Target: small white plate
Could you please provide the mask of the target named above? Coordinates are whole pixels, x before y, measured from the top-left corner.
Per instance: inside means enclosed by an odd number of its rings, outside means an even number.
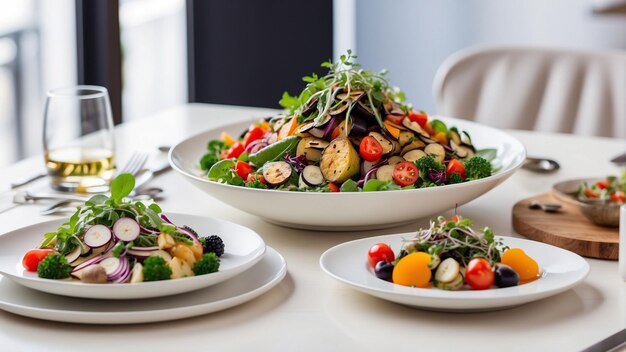
[[[36,247],[41,240],[44,233],[56,230],[65,220],[54,220],[25,227],[0,236],[0,274],[24,286],[44,292],[67,296],[97,299],[136,299],[165,296],[187,292],[207,287],[231,278],[250,268],[261,259],[266,247],[262,238],[254,231],[246,227],[222,220],[199,216],[167,213],[168,217],[178,226],[187,225],[193,228],[201,235],[218,235],[223,239],[225,246],[225,253],[220,259],[220,267],[218,272],[210,274],[172,280],[157,281],[134,284],[91,284],[69,280],[53,280],[39,278],[36,273],[26,271],[22,265],[22,258],[27,251]]]
[[[286,276],[287,268],[284,258],[269,246],[266,253],[255,266],[231,280],[200,290],[171,297],[166,297],[143,300],[88,300],[47,294],[23,287],[5,277],[0,277],[0,309],[16,314],[39,319],[63,322],[91,324],[132,324],[165,321],[203,315],[233,307],[258,297],[277,285]]]
[[[327,250],[320,258],[320,265],[327,274],[345,284],[370,295],[401,304],[429,310],[448,311],[484,311],[502,309],[520,305],[548,297],[567,290],[579,283],[586,277],[589,271],[589,265],[582,257],[569,251],[539,242],[510,237],[500,237],[507,246],[521,248],[539,264],[543,276],[537,280],[515,287],[481,290],[448,291],[431,288],[416,288],[397,285],[377,278],[367,261],[367,251],[373,245],[380,242],[389,244],[395,251],[401,247],[402,239],[412,238],[415,233],[406,233],[368,238],[344,243]]]

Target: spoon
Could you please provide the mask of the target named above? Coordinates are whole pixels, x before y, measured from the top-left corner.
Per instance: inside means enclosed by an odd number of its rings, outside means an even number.
[[[554,160],[545,158],[541,158],[527,157],[525,161],[521,167],[530,171],[542,173],[549,173],[557,171],[560,167],[559,163]]]
[[[555,213],[559,212],[562,207],[560,204],[552,203],[541,203],[535,200],[534,200],[529,204],[529,208],[535,210],[542,210],[547,213]]]

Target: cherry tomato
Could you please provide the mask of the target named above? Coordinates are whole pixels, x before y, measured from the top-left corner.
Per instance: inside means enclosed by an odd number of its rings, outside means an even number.
[[[339,186],[334,183],[333,184],[332,182],[328,184],[328,188],[332,191],[330,192],[340,192],[340,190]]]
[[[449,177],[452,173],[456,173],[460,175],[464,180],[466,176],[466,173],[464,165],[457,159],[451,159],[448,164],[446,168],[446,175]]]
[[[620,191],[616,191],[616,192],[610,194],[610,200],[614,202],[618,202],[622,203],[626,202],[626,195],[624,192]]]
[[[394,181],[399,185],[404,187],[410,185],[414,184],[417,180],[419,176],[419,170],[415,164],[407,161],[403,161],[395,165],[392,176]]]
[[[591,189],[590,188],[586,188],[584,194],[585,192],[585,196],[589,198],[597,198],[600,196]]]
[[[458,222],[463,218],[459,215],[456,214],[451,217],[451,221]]]
[[[465,281],[474,289],[479,290],[488,289],[493,285],[494,281],[495,275],[490,265],[489,261],[483,258],[475,258],[470,260],[466,268],[465,277]]]
[[[243,152],[245,148],[243,144],[240,142],[235,142],[231,148],[227,150],[224,156],[224,159],[236,158],[240,156]]]
[[[249,174],[253,171],[253,167],[247,163],[241,160],[236,162],[235,166],[233,168],[236,172],[242,179],[247,180]]]
[[[253,182],[256,180],[263,184],[267,184],[266,183],[265,179],[262,174],[255,174],[249,173],[246,179],[247,182]]]
[[[390,263],[394,261],[395,255],[393,251],[387,244],[383,243],[377,243],[370,248],[367,255],[369,264],[374,268],[379,261],[384,261]]]
[[[418,112],[411,110],[408,115],[409,119],[412,121],[416,122],[423,128],[425,127],[428,121],[428,115],[424,112]]]
[[[24,256],[22,262],[23,266],[27,271],[36,272],[39,264],[47,255],[57,252],[52,249],[34,249],[28,251]]]
[[[605,180],[600,180],[595,183],[596,187],[600,189],[606,189],[608,186],[608,182]]]
[[[386,116],[386,120],[400,126],[402,126],[402,122],[405,116],[406,115],[391,115],[391,114]]]
[[[262,138],[265,134],[265,132],[261,127],[252,125],[250,128],[243,138],[243,142],[244,148],[248,146],[251,142]]]
[[[383,153],[383,149],[381,144],[372,136],[367,136],[363,138],[360,144],[360,154],[363,159],[370,162],[375,161],[380,159]]]

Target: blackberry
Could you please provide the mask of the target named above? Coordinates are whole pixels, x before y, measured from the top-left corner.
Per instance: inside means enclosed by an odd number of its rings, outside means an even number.
[[[224,245],[223,241],[218,235],[212,235],[207,237],[200,237],[200,241],[203,247],[204,253],[215,253],[219,257],[223,256],[224,250]]]

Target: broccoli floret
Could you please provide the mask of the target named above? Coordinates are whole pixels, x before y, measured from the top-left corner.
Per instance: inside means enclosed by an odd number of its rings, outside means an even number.
[[[207,237],[200,237],[199,240],[203,247],[203,253],[215,253],[219,257],[223,256],[225,246],[223,241],[218,235],[212,235]]]
[[[492,172],[492,168],[490,162],[485,159],[480,157],[475,156],[465,163],[466,178],[470,180],[475,180],[491,176]]]
[[[192,269],[195,275],[200,275],[209,274],[218,271],[219,267],[220,261],[218,257],[215,253],[205,253],[200,260],[195,262]]]
[[[449,184],[463,183],[463,179],[461,175],[455,172],[452,172],[448,177],[447,181],[448,181]]]
[[[163,258],[159,256],[151,256],[144,260],[142,272],[144,276],[144,281],[152,281],[167,280],[171,278],[172,272],[171,268],[167,264]]]
[[[48,255],[38,264],[37,271],[38,276],[42,278],[53,279],[63,279],[69,277],[72,269],[64,255],[57,253],[53,253]]]
[[[414,162],[418,169],[420,177],[424,180],[428,180],[428,170],[434,170],[441,171],[445,170],[445,166],[442,164],[434,160],[433,156],[428,155],[421,158]]]

